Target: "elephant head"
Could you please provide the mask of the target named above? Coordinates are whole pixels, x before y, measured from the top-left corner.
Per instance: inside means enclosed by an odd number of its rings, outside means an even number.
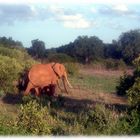
[[[60,79],[62,79],[64,86],[65,89],[68,94],[68,90],[67,92],[65,81],[67,83],[70,88],[72,88],[72,87],[69,81],[68,82],[67,73],[65,67],[63,64],[56,63],[52,63],[52,68],[54,72],[58,77]]]

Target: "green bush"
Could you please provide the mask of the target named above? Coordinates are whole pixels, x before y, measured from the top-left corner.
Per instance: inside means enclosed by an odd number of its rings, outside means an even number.
[[[0,54],[0,67],[1,65],[0,72],[0,90],[6,92],[13,92],[14,90],[13,81],[17,80],[20,72],[24,69],[23,68],[19,62],[14,58],[11,58],[7,56],[1,56]]]
[[[32,59],[27,53],[25,50],[23,51],[17,49],[7,48],[0,46],[0,68],[1,66],[0,73],[0,93],[1,95],[7,93],[5,92],[9,92],[11,93],[17,90],[15,86],[14,85],[14,81],[18,81],[20,75],[25,69],[29,69],[33,64],[38,63]]]
[[[98,104],[96,105],[94,110],[89,111],[86,117],[86,120],[84,126],[85,124],[85,133],[92,135],[95,134],[93,135],[106,134],[110,134],[110,130],[111,132],[110,128],[111,128],[115,125],[117,120],[115,115],[108,109],[103,105],[98,105]]]
[[[0,55],[4,56],[8,56],[8,57],[17,59],[21,61],[23,61],[27,59],[31,59],[31,58],[25,50],[20,50],[13,48],[7,48],[3,46],[0,46]]]
[[[130,90],[127,90],[127,94],[129,103],[134,106],[140,105],[140,77],[139,77],[135,79],[135,83],[128,89]]]
[[[21,106],[18,116],[17,123],[18,131],[24,131],[25,134],[34,135],[47,135],[51,134],[51,123],[53,120],[49,114],[48,109],[44,107],[44,108],[39,105],[35,100],[34,100],[24,105],[21,105]]]
[[[120,78],[120,82],[118,86],[117,87],[117,93],[120,95],[126,95],[128,96],[128,100],[131,104],[132,105],[136,105],[134,106],[140,105],[140,98],[139,93],[140,95],[140,89],[139,91],[140,87],[140,57],[136,58],[138,59],[135,59],[133,63],[135,67],[135,69],[133,73],[133,75],[126,75],[126,74],[122,77]]]
[[[126,112],[125,112],[116,119],[118,120],[115,120],[116,122],[114,126],[110,128],[109,134],[112,135],[134,135],[138,134],[136,135],[140,134],[140,115],[138,111],[136,110],[131,110]]]
[[[119,85],[116,87],[117,93],[118,95],[125,96],[127,95],[127,91],[134,83],[134,77],[132,75],[128,75],[125,73],[124,75],[120,77]]]
[[[120,69],[124,69],[126,66],[125,62],[122,60],[110,59],[106,59],[104,62],[106,68],[109,69],[114,69],[115,70]]]
[[[124,70],[126,67],[126,66],[125,62],[121,59],[119,60],[110,58],[108,59],[95,59],[94,62],[93,60],[91,64],[93,68],[98,69],[109,69],[116,70],[120,69]]]
[[[77,75],[79,72],[79,67],[77,63],[66,63],[64,64],[68,73],[68,74],[73,75]]]
[[[74,62],[75,60],[70,56],[66,54],[60,53],[49,53],[47,57],[47,60],[50,62],[56,62],[63,63],[70,62]]]
[[[105,107],[105,105],[97,104],[94,109],[95,110],[89,110],[86,114],[85,111],[82,115],[78,114],[78,122],[82,125],[84,126],[84,134],[89,135],[129,135],[140,134],[140,114],[136,109],[124,112],[118,113],[115,109],[111,110],[111,109]]]

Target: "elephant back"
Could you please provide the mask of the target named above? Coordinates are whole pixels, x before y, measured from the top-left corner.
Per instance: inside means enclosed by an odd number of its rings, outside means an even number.
[[[38,65],[34,65],[30,70],[28,76],[31,83],[35,86],[43,87],[48,85],[51,84],[51,80],[52,81],[54,77],[53,78],[54,74],[52,68],[50,64],[36,64]]]

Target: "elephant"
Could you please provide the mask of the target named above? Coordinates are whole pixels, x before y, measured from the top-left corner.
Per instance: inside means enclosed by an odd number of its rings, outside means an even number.
[[[20,76],[18,80],[19,81],[14,81],[14,86],[16,86],[18,90],[18,92],[25,91],[27,87],[29,80],[28,75],[29,71],[28,70],[24,70],[21,74],[20,72]],[[50,96],[53,96],[54,95],[53,90],[54,92],[54,85],[51,85],[44,87],[41,91],[39,87],[38,90],[39,90],[41,94],[46,94]],[[32,88],[31,91],[31,93],[35,93],[36,96],[40,96],[34,91],[36,91],[35,88]]]
[[[70,88],[72,88],[72,87],[69,81],[68,82],[67,73],[64,65],[59,63],[49,63],[47,64],[37,64],[33,66],[32,67],[29,71],[28,76],[29,81],[26,89],[24,93],[24,95],[28,95],[31,89],[35,89],[36,93],[36,95],[39,95],[40,93],[40,89],[43,89],[45,87],[52,87],[52,85],[58,85],[59,87],[59,79],[62,79],[65,90],[68,95],[68,91],[67,91],[65,82],[67,83]],[[55,88],[53,88],[53,92],[55,92]]]

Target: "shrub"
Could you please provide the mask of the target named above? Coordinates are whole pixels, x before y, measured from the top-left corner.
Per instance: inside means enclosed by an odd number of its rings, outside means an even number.
[[[134,71],[132,76],[130,75],[124,75],[123,78],[120,79],[120,82],[118,86],[117,87],[117,93],[120,95],[126,95],[128,96],[128,100],[131,105],[136,107],[137,105],[139,108],[140,104],[140,57],[136,58],[138,59],[135,59],[133,63],[135,67],[135,71]]]
[[[25,50],[23,51],[16,49],[7,48],[0,46],[0,67],[1,65],[0,73],[0,94],[2,94],[8,92],[13,92],[17,90],[15,86],[14,85],[14,81],[18,81],[20,74],[24,71],[22,70],[29,69],[33,64],[38,63],[32,59],[27,53]]]
[[[24,131],[25,134],[38,135],[49,135],[51,132],[51,123],[53,120],[49,114],[47,108],[44,107],[44,108],[39,105],[35,100],[34,100],[24,105],[21,105],[20,111],[18,115],[17,124],[18,130]]]
[[[20,72],[21,72],[23,68],[20,64],[15,58],[11,58],[7,56],[1,56],[0,54],[0,67],[1,65],[0,72],[0,90],[3,90],[5,92],[13,92],[14,90],[13,81],[17,80],[18,77]]]
[[[86,129],[85,133],[97,135],[102,134],[109,134],[110,132],[110,128],[116,124],[116,118],[115,118],[116,116],[108,109],[104,107],[106,106],[102,105],[96,105],[94,110],[89,111],[86,117],[85,127]]]
[[[105,67],[108,69],[114,69],[115,70],[120,69],[124,69],[126,66],[125,62],[121,59],[122,60],[108,59],[107,59],[103,62],[105,63]]]
[[[77,63],[65,63],[66,71],[67,69],[68,74],[73,75],[77,75],[79,71],[79,67]]]
[[[31,59],[31,58],[25,50],[21,50],[9,48],[3,47],[5,46],[0,46],[0,55],[5,56],[9,56],[7,57],[18,59],[18,60],[23,61],[27,59]]]
[[[47,57],[47,60],[50,62],[56,62],[63,63],[70,62],[74,62],[75,60],[70,56],[66,54],[60,53],[49,53]]]
[[[115,70],[122,69],[122,70],[126,68],[126,66],[125,62],[121,59],[119,60],[110,58],[108,59],[95,59],[91,64],[93,68],[98,69],[111,69]]]
[[[130,104],[133,106],[137,106],[138,105],[139,107],[140,103],[140,77],[139,77],[135,79],[135,83],[128,89],[130,90],[127,90],[128,99]]]
[[[124,75],[120,77],[119,85],[116,87],[117,93],[119,95],[123,96],[127,95],[127,91],[134,83],[134,77],[130,75],[128,75],[125,73]]]
[[[139,134],[140,132],[140,115],[137,110],[131,110],[129,111],[128,111],[119,116],[117,120],[115,120],[116,122],[114,126],[110,128],[110,134],[113,135],[130,135]]]

